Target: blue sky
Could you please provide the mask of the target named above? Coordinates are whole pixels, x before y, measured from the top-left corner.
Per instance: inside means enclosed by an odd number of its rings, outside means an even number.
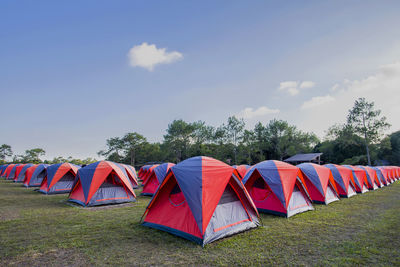
[[[392,125],[391,131],[399,130],[400,72],[400,1],[149,1],[0,1],[0,82],[2,125],[0,142],[10,144],[18,155],[32,147],[43,147],[47,152],[45,159],[57,156],[97,157],[96,152],[103,149],[107,138],[133,131],[143,134],[151,141],[161,141],[168,124],[175,119],[183,119],[188,121],[203,120],[214,126],[222,124],[231,115],[243,117],[250,128],[258,121],[265,123],[274,118],[287,120],[302,130],[316,132],[321,138],[330,125],[344,121],[348,110],[358,96],[364,96],[382,110]]]

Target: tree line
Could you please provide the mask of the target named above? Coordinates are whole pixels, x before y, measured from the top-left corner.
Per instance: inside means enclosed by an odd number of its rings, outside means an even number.
[[[362,165],[400,165],[400,130],[385,136],[383,134],[390,126],[385,117],[374,106],[374,102],[368,102],[365,98],[360,98],[355,101],[353,108],[349,110],[346,124],[334,124],[328,129],[325,137],[321,141],[313,132],[305,132],[283,120],[274,119],[265,124],[257,123],[253,129],[247,129],[244,120],[231,116],[226,122],[217,127],[207,125],[205,121],[188,122],[181,120],[175,120],[170,123],[161,142],[149,142],[146,137],[136,132],[128,133],[120,137],[113,137],[106,140],[106,148],[98,152],[99,156],[103,157],[107,160],[129,164],[138,167],[147,163],[170,162],[179,162],[187,158],[200,155],[213,157],[229,164],[254,164],[268,159],[282,160],[299,153],[322,152],[322,162],[341,164]],[[45,152],[38,148],[31,150],[27,150],[23,156],[15,157],[13,161],[18,160],[22,162],[35,162],[40,161],[39,156]],[[90,158],[83,160],[59,157],[50,162],[74,161],[78,164],[87,164],[96,160]],[[4,144],[0,150],[0,161],[11,154],[7,153],[7,149],[3,149]]]
[[[42,160],[39,158],[45,155],[45,150],[41,148],[36,148],[25,150],[25,153],[21,155],[14,155],[11,146],[6,144],[0,145],[0,164],[11,163],[29,163],[40,164],[38,163],[54,164],[68,162],[78,165],[85,165],[98,161],[92,158],[80,159],[76,159],[70,156],[66,158],[60,157],[56,157],[51,160]],[[5,160],[9,157],[13,159],[10,161]]]
[[[323,152],[322,161],[339,164],[383,165],[387,164],[400,165],[400,130],[386,136],[382,135],[390,126],[385,117],[374,106],[374,102],[368,102],[365,98],[360,98],[355,101],[353,108],[349,110],[346,123],[334,125],[328,129],[326,136],[321,140],[313,133],[301,131],[295,126],[290,124],[286,121],[274,119],[265,124],[257,123],[253,129],[246,129],[244,121],[233,116],[228,118],[227,122],[218,127],[207,125],[204,121],[188,122],[181,120],[175,120],[169,124],[162,142],[148,142],[144,136],[136,132],[128,133],[121,137],[114,137],[106,140],[106,149],[99,151],[98,155],[110,160],[138,166],[148,163],[165,162],[179,162],[187,158],[200,155],[209,156],[231,164],[253,164],[268,159],[282,160],[298,153]]]

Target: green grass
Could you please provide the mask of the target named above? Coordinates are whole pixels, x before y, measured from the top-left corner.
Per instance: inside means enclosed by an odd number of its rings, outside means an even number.
[[[218,265],[325,265],[384,265],[391,266],[400,265],[400,182],[378,190],[327,205],[315,205],[316,210],[297,215],[289,219],[263,214],[261,216],[265,227],[242,233],[210,244],[203,248],[191,242],[164,232],[140,226],[139,221],[149,200],[149,197],[138,197],[137,203],[115,206],[106,206],[98,208],[81,208],[69,205],[66,201],[67,195],[57,195],[47,196],[2,179],[0,183],[0,266],[15,265],[28,265],[32,266],[59,265],[75,266],[82,265]]]

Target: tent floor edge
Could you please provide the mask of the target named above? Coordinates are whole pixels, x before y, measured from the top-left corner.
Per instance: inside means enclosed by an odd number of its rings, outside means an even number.
[[[294,210],[293,211],[289,211],[288,209],[288,214],[287,216],[288,218],[293,216],[307,211],[312,211],[316,209],[311,205],[311,202],[310,205],[305,206]]]
[[[236,227],[227,232],[222,236],[217,237],[208,239],[205,237],[203,246],[215,241],[216,241],[231,237],[237,234],[241,233],[254,229],[261,226],[261,222],[257,221],[253,221],[249,220],[247,221],[237,225],[235,225]]]
[[[147,222],[143,222],[142,225],[147,227],[152,228],[170,233],[171,234],[194,242],[200,245],[204,246],[203,239],[184,232],[165,226],[158,224]]]
[[[142,193],[139,195],[144,196],[152,196],[155,194],[149,193]]]
[[[39,192],[43,194],[46,194],[47,196],[48,192],[47,191],[41,190],[37,190],[37,192]]]
[[[326,200],[325,204],[327,205],[331,203],[336,201],[340,201],[340,199],[336,197],[328,200]]]
[[[258,212],[266,214],[270,214],[282,217],[288,217],[287,213],[275,211],[273,210],[264,209],[260,208],[257,208]]]
[[[313,205],[314,204],[318,204],[327,205],[328,203],[326,201],[312,200]]]
[[[114,200],[104,201],[92,203],[89,200],[89,203],[85,206],[89,207],[93,207],[109,205],[117,205],[127,203],[132,203],[137,201],[136,199],[132,197],[131,199]]]
[[[45,194],[51,195],[64,194],[69,194],[71,190],[62,190],[58,191],[50,191]]]
[[[340,198],[349,198],[358,194],[356,193],[347,195],[342,194],[344,195],[339,195]]]
[[[40,187],[40,185],[28,185],[24,184],[24,186],[28,188],[34,187],[38,188],[36,187]]]
[[[73,199],[69,199],[66,201],[78,204],[84,207],[86,207],[86,204],[84,202],[77,200]]]

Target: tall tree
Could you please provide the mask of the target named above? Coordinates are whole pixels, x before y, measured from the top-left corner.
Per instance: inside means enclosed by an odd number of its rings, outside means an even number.
[[[226,136],[227,142],[233,145],[234,159],[234,163],[237,164],[237,150],[238,144],[243,138],[245,124],[243,119],[238,119],[234,116],[232,116],[228,118],[228,122],[225,126]]]
[[[35,149],[26,150],[24,155],[21,156],[21,162],[28,163],[33,163],[38,164],[36,163],[41,163],[42,161],[39,157],[45,155],[45,150],[41,148],[33,148]]]
[[[267,150],[268,145],[267,142],[267,130],[259,121],[255,126],[253,131],[254,135],[255,148],[257,152],[257,157],[256,161],[259,162],[265,160],[265,154],[264,154]]]
[[[362,137],[364,141],[368,163],[368,165],[371,165],[371,160],[369,147],[370,145],[379,141],[383,131],[391,126],[386,121],[386,117],[381,116],[381,110],[374,110],[374,102],[367,102],[365,98],[360,98],[355,101],[353,108],[349,110],[349,113],[347,119],[348,124],[354,128],[355,133]]]
[[[130,165],[134,166],[135,164],[136,151],[145,143],[147,143],[147,141],[145,137],[135,132],[131,133],[127,133],[122,139],[123,145],[125,152],[126,158],[127,156],[130,160]]]
[[[381,161],[382,160],[384,160],[389,162],[393,165],[397,165],[397,163],[394,163],[395,157],[393,157],[393,152],[395,151],[396,147],[395,143],[393,148],[392,146],[391,139],[392,139],[392,135],[391,135],[384,137],[380,142],[380,143],[376,145],[377,149],[377,154],[378,160],[377,165],[384,165],[381,163],[386,163]]]
[[[191,146],[190,152],[190,156],[198,156],[202,155],[209,156],[212,154],[210,147],[213,141],[215,131],[214,127],[206,125],[204,121],[198,121],[193,123],[192,122],[193,130],[193,135],[192,137],[193,143]]]
[[[364,146],[362,138],[355,134],[354,129],[350,125],[346,124],[335,124],[328,129],[327,134],[324,141],[320,143],[314,148],[314,152],[323,152],[322,159],[323,161],[337,164],[341,164],[345,162],[352,162],[356,164],[362,164],[365,160],[360,156],[364,155]],[[359,160],[359,162],[355,161]]]
[[[3,161],[8,157],[11,157],[13,153],[10,145],[4,144],[0,146],[0,160]]]
[[[289,155],[289,149],[292,144],[295,127],[289,125],[287,121],[273,119],[269,122],[266,127],[267,145],[268,145],[271,156],[270,158],[275,159],[283,160],[283,158]]]
[[[100,156],[105,156],[107,160],[118,162],[122,161],[122,156],[121,154],[124,148],[124,142],[121,138],[117,137],[113,137],[106,140],[106,150],[102,150],[97,153]]]
[[[193,135],[195,128],[192,123],[188,123],[182,120],[175,120],[170,124],[169,124],[167,129],[167,133],[164,137],[164,141],[166,146],[167,146],[169,151],[173,153],[173,161],[179,162],[184,159],[186,159],[188,155],[188,151]]]
[[[268,148],[267,151],[269,154],[269,158],[282,160],[287,157],[293,155],[297,153],[309,153],[312,149],[319,141],[316,135],[312,133],[308,133],[300,131],[294,125],[289,125],[287,121],[273,119],[269,122],[266,127],[266,139]]]
[[[252,163],[253,155],[254,154],[258,152],[257,150],[256,137],[255,133],[252,131],[248,130],[244,130],[243,138],[241,143],[240,145],[241,157],[246,164],[250,164]]]
[[[397,131],[389,135],[390,141],[391,152],[391,156],[390,161],[392,165],[396,165],[399,166],[400,164],[400,131]]]
[[[162,147],[161,149],[161,144],[159,143],[154,143],[144,142],[140,147],[135,153],[135,165],[141,165],[152,162],[156,162],[169,161],[167,148]]]

